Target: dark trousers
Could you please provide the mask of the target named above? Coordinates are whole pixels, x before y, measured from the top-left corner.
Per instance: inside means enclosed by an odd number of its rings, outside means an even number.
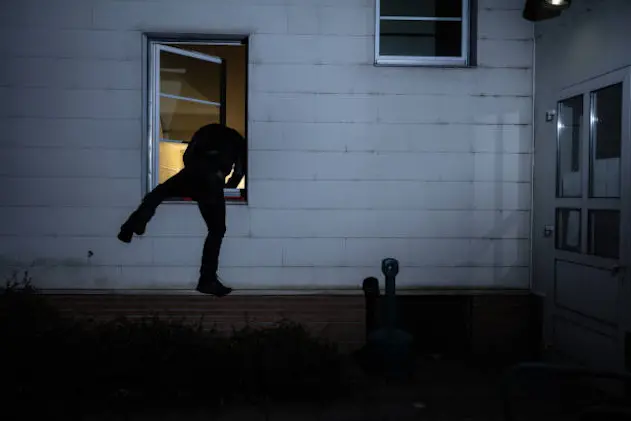
[[[146,194],[138,208],[132,213],[127,222],[133,226],[144,226],[150,221],[159,205],[165,200],[172,198],[190,198],[197,202],[201,214],[206,224],[208,230],[203,249],[200,272],[201,276],[213,276],[217,273],[219,256],[222,243],[226,231],[225,218],[226,212],[225,199],[223,190],[224,180],[213,174],[209,174],[207,170],[197,172],[193,169],[186,167],[181,171],[157,186],[150,192]]]

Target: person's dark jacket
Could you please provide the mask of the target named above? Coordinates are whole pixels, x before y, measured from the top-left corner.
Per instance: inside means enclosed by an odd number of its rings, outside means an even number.
[[[200,168],[212,175],[220,170],[224,177],[230,173],[234,165],[234,170],[232,175],[225,185],[226,188],[236,188],[244,176],[246,170],[247,142],[241,134],[233,129],[221,124],[210,124],[200,128],[193,136],[185,151],[183,158],[185,167]]]

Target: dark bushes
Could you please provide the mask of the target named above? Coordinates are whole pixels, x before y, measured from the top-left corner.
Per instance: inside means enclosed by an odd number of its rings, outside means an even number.
[[[28,406],[36,402],[38,407],[76,407],[80,404],[114,405],[123,401],[173,405],[193,401],[203,405],[213,405],[232,400],[265,401],[303,401],[328,400],[345,391],[342,357],[333,345],[314,338],[300,325],[286,321],[274,327],[263,329],[246,328],[229,335],[220,335],[214,331],[205,331],[198,325],[166,321],[156,317],[135,321],[124,318],[98,323],[64,317],[48,303],[45,296],[37,294],[26,274],[19,283],[14,276],[0,296],[0,351],[2,355],[2,396],[10,403]]]

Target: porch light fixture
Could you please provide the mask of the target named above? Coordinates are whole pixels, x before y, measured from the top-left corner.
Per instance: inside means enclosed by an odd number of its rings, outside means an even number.
[[[571,4],[571,0],[543,0],[543,2],[544,6],[550,9],[557,10],[564,10],[568,8]]]
[[[527,20],[532,22],[536,22],[554,18],[560,16],[562,12],[569,8],[571,6],[572,0],[525,0],[525,5],[522,13],[522,17]]]

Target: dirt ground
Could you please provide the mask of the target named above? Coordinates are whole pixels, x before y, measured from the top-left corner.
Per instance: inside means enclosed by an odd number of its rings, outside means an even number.
[[[458,361],[427,357],[418,359],[413,378],[405,382],[387,381],[380,377],[369,376],[352,366],[356,386],[350,397],[333,402],[311,403],[291,403],[258,405],[234,403],[212,410],[192,407],[172,409],[138,408],[117,413],[107,412],[86,416],[84,420],[122,420],[147,421],[152,420],[285,421],[295,420],[316,421],[486,421],[504,420],[500,393],[504,368],[492,367]],[[578,409],[593,397],[590,393],[554,379],[530,376],[522,381],[516,390],[513,408],[513,421],[540,420],[575,420]]]

